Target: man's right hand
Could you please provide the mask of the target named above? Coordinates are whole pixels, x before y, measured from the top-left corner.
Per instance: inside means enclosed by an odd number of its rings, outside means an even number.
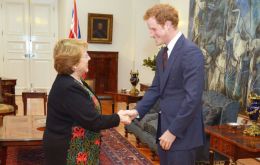
[[[131,120],[132,121],[130,117],[129,116],[124,114],[124,111],[123,113],[122,110],[118,111],[117,115],[118,113],[120,120],[121,124],[122,123],[126,125],[127,125],[131,124]]]
[[[120,114],[129,116],[132,121],[134,119],[139,115],[137,110],[135,109],[131,109],[133,110],[119,110],[118,115],[120,112]]]

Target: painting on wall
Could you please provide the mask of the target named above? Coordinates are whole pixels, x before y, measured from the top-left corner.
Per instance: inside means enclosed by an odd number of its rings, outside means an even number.
[[[247,98],[250,93],[253,92],[260,95],[260,9],[260,0],[190,0],[189,34],[189,38],[195,42],[202,50],[205,60],[205,90],[214,90],[223,93],[229,97],[240,101],[242,106],[245,107],[247,102]]]
[[[112,42],[113,23],[113,15],[109,14],[90,13],[88,13],[88,42],[91,43],[98,43],[111,44]]]

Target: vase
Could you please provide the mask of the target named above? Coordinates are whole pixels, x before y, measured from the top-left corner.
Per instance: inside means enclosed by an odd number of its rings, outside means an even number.
[[[255,94],[251,94],[249,97],[249,101],[250,103],[248,107],[247,108],[246,114],[247,113],[249,117],[249,118],[252,123],[251,125],[244,130],[244,133],[251,136],[256,136],[260,135],[260,128],[257,124],[257,121],[259,117],[259,113],[260,107],[259,109],[260,103],[260,96],[259,96]]]
[[[131,70],[130,75],[131,75],[130,80],[131,85],[132,83],[132,87],[129,93],[133,95],[138,95],[139,93],[139,91],[136,87],[137,83],[138,85],[139,80],[138,75],[139,75],[138,70],[135,72]]]

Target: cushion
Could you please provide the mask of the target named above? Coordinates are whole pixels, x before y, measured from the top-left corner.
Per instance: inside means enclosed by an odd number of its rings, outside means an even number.
[[[223,107],[221,115],[221,119],[220,124],[224,124],[230,122],[236,122],[237,120],[238,114],[240,110],[240,103],[237,101],[231,101],[224,107]]]
[[[238,101],[233,100],[222,94],[218,92],[214,91],[204,91],[203,94],[203,103],[204,109],[206,108],[207,110],[207,106],[204,105],[208,105],[211,107],[216,107],[221,108],[221,114],[219,124],[224,124],[230,122],[236,122],[238,114],[240,109],[240,105]],[[213,111],[212,113],[214,113]]]
[[[136,119],[135,118],[134,123],[140,127],[140,128],[144,129],[144,125],[145,123],[150,121],[153,120],[158,119],[158,113],[152,113],[150,114],[146,114],[140,121]]]
[[[0,104],[0,115],[7,114],[5,113],[10,113],[14,112],[14,107],[10,105],[4,104]]]
[[[158,99],[150,110],[149,113],[159,113],[160,109],[160,106],[159,99]]]
[[[219,107],[212,107],[206,104],[204,105],[203,106],[203,117],[204,125],[218,125],[220,121],[221,115],[221,111],[223,110]]]
[[[156,120],[152,120],[144,124],[144,130],[149,133],[155,137],[156,137],[157,131],[158,119],[154,119]]]

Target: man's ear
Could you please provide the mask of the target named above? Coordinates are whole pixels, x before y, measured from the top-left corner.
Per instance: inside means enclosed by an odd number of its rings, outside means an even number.
[[[164,28],[168,30],[172,27],[172,25],[171,21],[169,21],[167,20],[164,25]]]

